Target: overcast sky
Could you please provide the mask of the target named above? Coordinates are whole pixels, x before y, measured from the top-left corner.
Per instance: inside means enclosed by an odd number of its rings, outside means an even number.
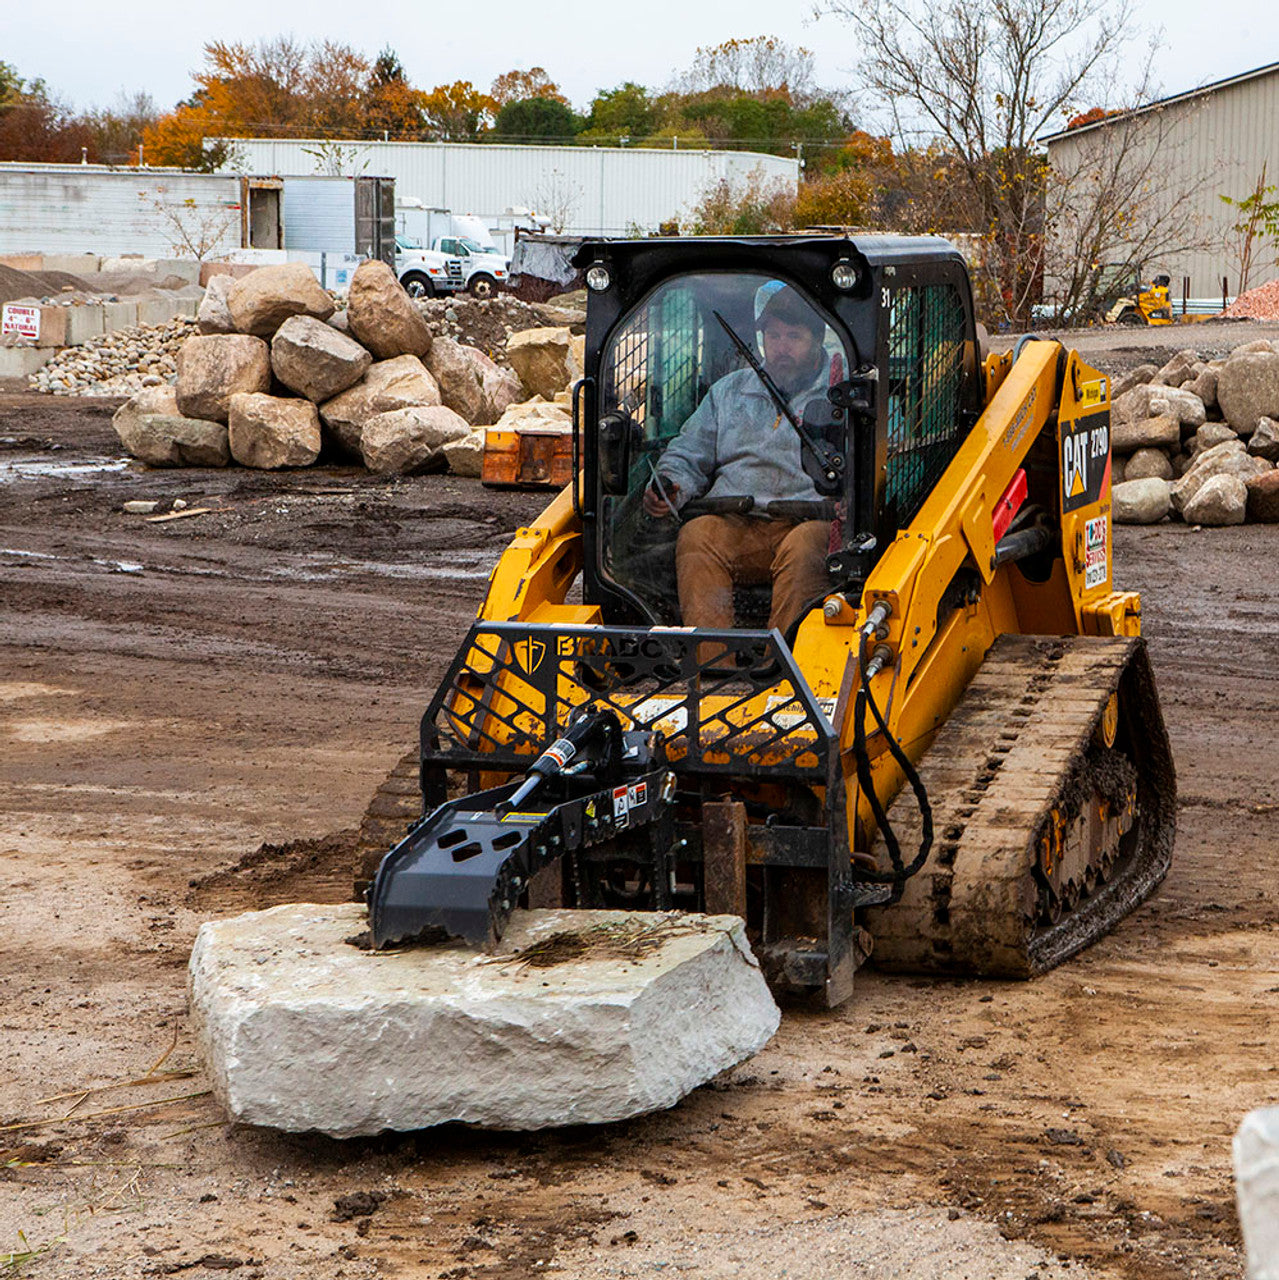
[[[462,78],[485,90],[497,74],[541,64],[580,109],[600,90],[631,79],[658,89],[689,64],[697,46],[768,33],[815,50],[822,83],[846,88],[853,79],[858,47],[853,27],[832,18],[810,21],[807,0],[736,0],[732,6],[683,0],[648,0],[638,5],[601,3],[597,0],[499,0],[451,6],[396,0],[359,5],[331,0],[221,0],[217,5],[178,4],[171,0],[62,0],[56,6],[0,0],[0,57],[28,79],[40,77],[77,107],[108,105],[120,91],[146,90],[166,109],[191,91],[190,72],[200,65],[202,43],[215,39],[250,41],[283,33],[347,42],[371,56],[389,44],[397,50],[413,83],[425,88]],[[1147,32],[1162,29],[1165,47],[1158,64],[1162,92],[1172,94],[1279,59],[1279,42],[1270,6],[1251,0],[1134,0],[1137,19]]]

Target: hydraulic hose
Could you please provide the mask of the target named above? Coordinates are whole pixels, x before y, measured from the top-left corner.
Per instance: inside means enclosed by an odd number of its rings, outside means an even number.
[[[929,854],[933,840],[932,812],[926,789],[917,771],[900,744],[890,732],[871,690],[867,649],[871,628],[862,628],[858,650],[859,685],[854,707],[854,755],[859,786],[868,799],[879,830],[883,835],[892,871],[859,873],[861,879],[873,882],[890,884],[893,889],[891,901],[897,902],[906,881],[922,868]],[[873,784],[868,753],[866,748],[865,715],[867,707],[884,736],[889,752],[901,768],[915,795],[921,815],[921,839],[919,848],[909,865],[904,863],[899,842]]]

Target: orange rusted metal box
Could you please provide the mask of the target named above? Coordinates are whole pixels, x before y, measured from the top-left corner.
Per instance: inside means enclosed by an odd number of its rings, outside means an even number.
[[[550,425],[507,429],[487,428],[482,473],[482,483],[492,486],[519,486],[561,489],[569,483],[572,475],[572,428]]]

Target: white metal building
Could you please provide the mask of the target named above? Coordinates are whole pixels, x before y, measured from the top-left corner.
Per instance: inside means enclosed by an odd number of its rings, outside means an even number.
[[[1222,277],[1228,278],[1228,292],[1233,295],[1238,284],[1238,259],[1233,249],[1231,227],[1240,215],[1220,199],[1223,194],[1239,201],[1253,192],[1264,169],[1267,184],[1279,186],[1279,63],[1273,63],[1088,125],[1040,139],[1047,145],[1048,161],[1058,181],[1101,167],[1093,161],[1112,142],[1118,144],[1124,130],[1146,131],[1136,135],[1138,147],[1157,147],[1159,179],[1165,201],[1177,201],[1185,209],[1199,247],[1144,263],[1146,279],[1161,270],[1171,275],[1174,299],[1180,296],[1184,276],[1190,278],[1190,296],[1202,298],[1222,297]],[[1274,247],[1258,256],[1249,281],[1249,288],[1279,277]]]
[[[328,173],[389,175],[395,179],[397,200],[418,200],[425,206],[478,215],[491,223],[512,209],[527,208],[550,220],[551,229],[577,235],[625,235],[636,226],[651,231],[667,219],[684,217],[703,194],[723,178],[740,186],[754,173],[765,184],[781,183],[796,191],[800,172],[797,159],[750,152],[524,145],[252,139],[226,139],[233,150],[226,169],[230,172],[293,175]]]
[[[211,236],[219,249],[238,249],[244,241],[242,234],[242,180],[236,176],[197,174],[175,169],[113,168],[109,166],[0,162],[0,253],[92,253],[107,256],[134,254],[160,258],[191,257],[176,246],[182,232]]]

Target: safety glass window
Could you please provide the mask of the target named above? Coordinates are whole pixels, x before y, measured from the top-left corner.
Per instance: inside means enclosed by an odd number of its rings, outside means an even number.
[[[599,571],[634,595],[658,622],[706,625],[705,617],[690,617],[689,554],[694,522],[712,516],[721,523],[698,525],[696,534],[720,560],[732,560],[733,607],[720,600],[711,620],[728,626],[775,624],[778,577],[773,560],[796,558],[792,548],[778,549],[793,530],[804,524],[804,570],[781,584],[792,598],[798,590],[820,590],[831,524],[841,504],[842,488],[815,482],[820,455],[807,438],[845,455],[843,417],[837,419],[826,393],[852,368],[843,342],[815,302],[793,285],[762,274],[708,273],[683,274],[660,285],[619,323],[605,349],[601,369],[598,448],[600,508]],[[733,560],[740,543],[752,549]]]

